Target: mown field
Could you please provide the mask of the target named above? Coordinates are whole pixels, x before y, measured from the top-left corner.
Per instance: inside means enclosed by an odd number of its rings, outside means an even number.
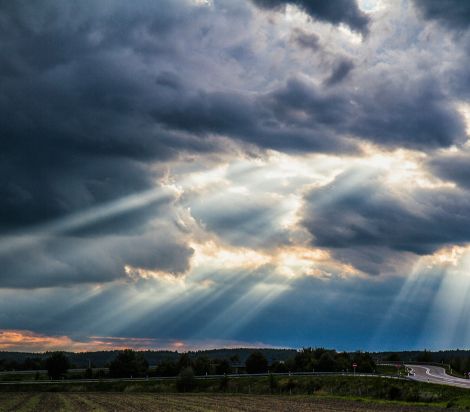
[[[160,395],[154,394],[87,393],[1,393],[0,398],[0,411],[25,412],[93,411],[97,412],[118,411],[128,412],[163,411],[167,412],[186,411],[244,411],[248,412],[279,411],[349,411],[353,412],[394,411],[410,412],[415,411],[443,410],[428,406],[418,406],[388,403],[375,403],[362,400],[340,399],[312,396],[249,395],[177,394]]]

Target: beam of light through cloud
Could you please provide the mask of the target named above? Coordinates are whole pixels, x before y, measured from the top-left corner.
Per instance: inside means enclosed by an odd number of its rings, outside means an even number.
[[[267,275],[258,282],[246,293],[233,302],[229,303],[220,313],[211,319],[207,325],[192,337],[199,338],[208,334],[212,330],[217,330],[222,331],[224,337],[228,338],[245,326],[253,319],[259,316],[261,310],[273,301],[277,297],[288,289],[289,278],[285,278],[282,283],[277,282],[275,283],[270,282],[271,275]]]
[[[470,329],[466,321],[466,315],[470,307],[469,301],[470,295],[470,279],[468,275],[469,255],[469,247],[459,246],[451,246],[442,249],[431,255],[420,258],[413,268],[410,275],[406,277],[400,290],[389,307],[369,344],[370,348],[383,347],[386,343],[386,337],[390,331],[398,331],[404,320],[414,312],[419,311],[421,319],[415,326],[415,348],[451,348],[465,337],[470,335]]]
[[[470,341],[466,315],[470,307],[470,150],[469,5],[452,0],[444,8],[438,1],[348,0],[311,1],[305,0],[171,0],[124,2],[85,1],[74,4],[51,0],[41,5],[31,2],[1,2],[0,111],[0,321],[5,347],[116,348],[120,346],[186,348],[213,343],[256,342],[315,345],[319,342],[379,349],[394,345],[447,347]]]
[[[435,262],[444,263],[446,267],[440,287],[437,291],[434,299],[430,304],[429,311],[426,317],[421,338],[421,345],[425,346],[427,342],[432,342],[433,347],[455,347],[457,344],[470,336],[470,327],[468,324],[468,315],[470,308],[470,278],[469,274],[470,262],[470,247],[455,246],[443,251],[435,257]]]
[[[137,209],[142,208],[150,204],[155,203],[171,196],[170,191],[160,188],[156,188],[135,194],[104,204],[67,216],[45,224],[34,227],[27,232],[4,237],[0,241],[0,254],[11,253],[18,250],[30,247],[53,238],[58,235],[66,233],[87,226],[95,224],[99,221]]]

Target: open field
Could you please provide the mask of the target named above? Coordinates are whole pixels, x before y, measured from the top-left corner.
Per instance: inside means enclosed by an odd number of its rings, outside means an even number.
[[[185,410],[194,411],[218,410],[236,411],[280,410],[301,411],[334,410],[361,411],[388,410],[415,411],[446,408],[470,409],[470,393],[469,389],[408,380],[372,377],[330,376],[318,377],[302,376],[271,377],[257,377],[206,379],[194,379],[183,386],[176,379],[165,380],[78,382],[31,383],[19,382],[15,384],[0,383],[0,411],[44,411],[48,410],[61,411],[122,411]]]
[[[405,412],[433,410],[443,410],[428,406],[418,406],[389,403],[388,404],[367,402],[363,400],[352,400],[313,396],[224,395],[202,394],[174,394],[168,395],[146,394],[91,393],[1,393],[0,398],[0,411],[31,412],[61,411],[66,412],[93,411],[97,412],[118,411],[128,412],[133,411],[171,411],[247,411],[300,411],[357,411],[365,412],[382,411],[389,412],[400,411]]]

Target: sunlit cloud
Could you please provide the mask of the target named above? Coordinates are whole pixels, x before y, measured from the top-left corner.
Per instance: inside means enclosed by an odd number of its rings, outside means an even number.
[[[459,112],[462,116],[464,120],[465,123],[467,136],[470,138],[470,103],[466,102],[460,102],[458,103],[457,104],[457,108]]]
[[[215,270],[222,268],[225,269],[255,269],[261,266],[268,264],[271,260],[269,256],[251,249],[237,248],[228,246],[224,247],[216,244],[215,240],[211,240],[202,244],[191,243],[191,245],[195,250],[195,254],[192,263],[194,265],[194,269],[201,268]]]

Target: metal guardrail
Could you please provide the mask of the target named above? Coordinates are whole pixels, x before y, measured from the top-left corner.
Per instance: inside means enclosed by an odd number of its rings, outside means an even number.
[[[287,377],[292,376],[309,376],[313,377],[332,376],[365,377],[371,377],[404,380],[409,380],[409,378],[397,376],[369,373],[355,373],[339,372],[287,372],[285,373],[269,373],[247,374],[212,375],[205,375],[195,376],[195,379],[202,380],[219,379],[225,377],[238,379],[254,377],[283,376]],[[41,384],[78,384],[80,383],[125,382],[168,381],[175,380],[179,377],[177,376],[170,377],[157,377],[135,378],[114,378],[92,379],[74,379],[52,380],[40,380],[10,381],[0,381],[0,385],[18,385]]]

